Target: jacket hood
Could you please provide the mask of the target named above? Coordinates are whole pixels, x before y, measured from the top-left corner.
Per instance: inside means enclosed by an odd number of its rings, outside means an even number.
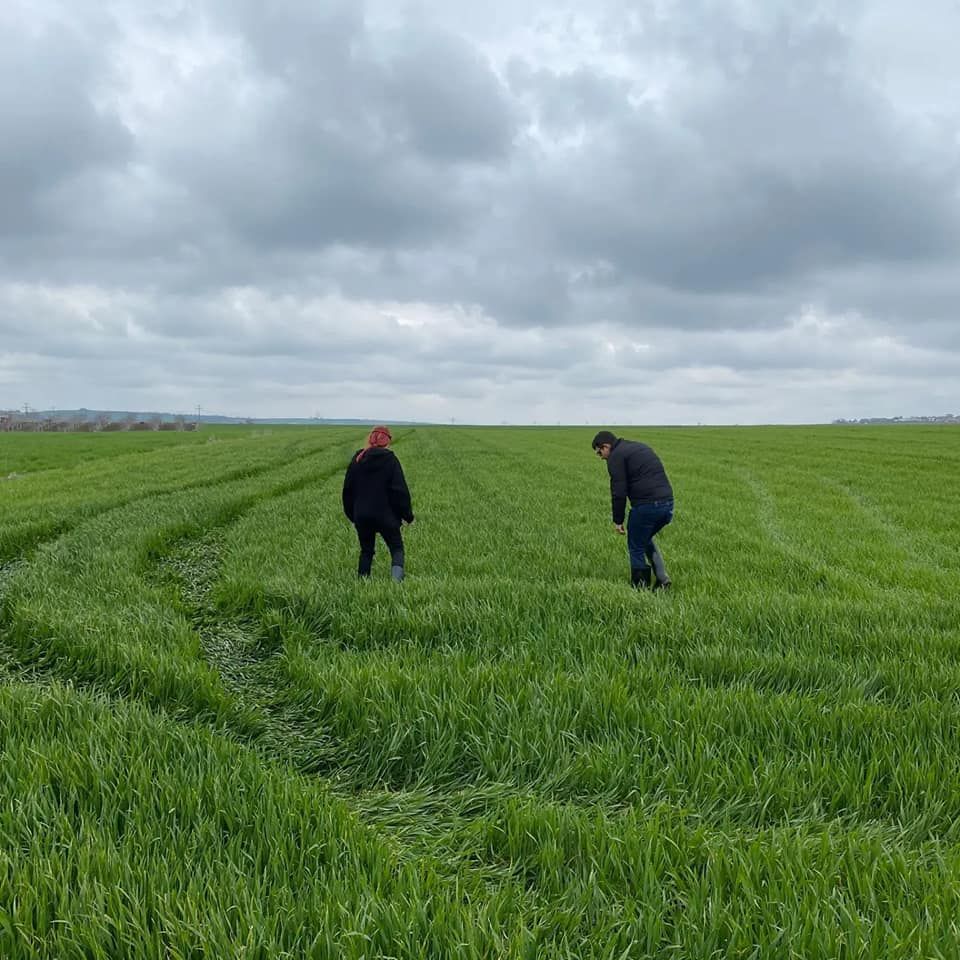
[[[368,464],[372,467],[379,469],[385,466],[394,456],[392,451],[386,448],[370,447],[356,453],[355,458],[361,453],[363,454],[358,463],[361,466]]]

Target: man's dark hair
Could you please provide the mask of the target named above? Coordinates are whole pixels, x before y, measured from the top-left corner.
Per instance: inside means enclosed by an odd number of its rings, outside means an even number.
[[[604,430],[597,433],[593,439],[592,444],[592,448],[595,450],[604,444],[608,444],[612,445],[616,442],[617,438],[611,431]]]

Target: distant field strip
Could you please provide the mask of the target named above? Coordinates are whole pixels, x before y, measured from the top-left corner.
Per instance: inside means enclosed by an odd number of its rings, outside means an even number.
[[[382,544],[370,582],[356,581],[356,537],[339,506],[343,469],[364,436],[347,428],[236,428],[185,434],[2,436],[0,517],[0,956],[16,958],[579,958],[960,958],[960,517],[953,488],[960,473],[960,430],[951,427],[623,429],[625,435],[650,442],[664,458],[678,496],[675,520],[659,537],[675,586],[667,595],[631,591],[623,539],[612,533],[605,466],[590,452],[590,428],[402,428],[395,444],[413,494],[417,523],[406,530],[408,581],[393,584]]]

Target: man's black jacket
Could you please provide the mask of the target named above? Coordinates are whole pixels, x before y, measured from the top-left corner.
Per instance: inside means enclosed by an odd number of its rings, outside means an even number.
[[[384,448],[369,448],[357,459],[361,452],[355,453],[346,471],[342,495],[344,514],[354,523],[370,524],[384,528],[399,527],[401,519],[411,523],[414,518],[412,511],[411,498],[399,460],[391,450]]]
[[[620,525],[624,522],[627,498],[633,504],[654,502],[673,498],[673,491],[662,463],[654,451],[643,443],[618,438],[613,445],[606,462],[610,476],[613,522]]]

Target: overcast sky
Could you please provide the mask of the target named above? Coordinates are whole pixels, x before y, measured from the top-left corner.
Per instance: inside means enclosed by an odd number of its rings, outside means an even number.
[[[274,415],[482,422],[664,423],[809,422],[868,415],[960,413],[960,7],[958,0],[550,0],[344,0],[4,0],[0,6],[0,407],[78,407]]]

